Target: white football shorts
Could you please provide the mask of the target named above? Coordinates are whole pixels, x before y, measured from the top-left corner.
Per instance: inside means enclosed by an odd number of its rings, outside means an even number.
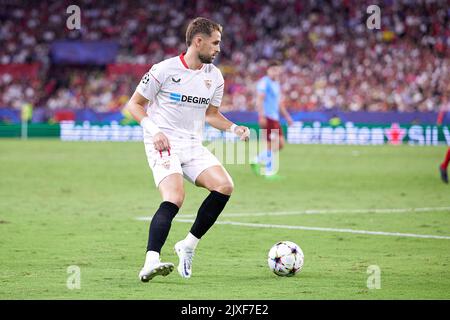
[[[153,174],[155,184],[158,188],[160,182],[166,177],[172,174],[177,173],[181,174],[190,182],[194,184],[198,176],[207,168],[218,165],[222,165],[218,159],[205,147],[202,145],[196,144],[178,145],[174,146],[168,151],[157,151],[154,147],[153,143],[144,143],[148,162]]]

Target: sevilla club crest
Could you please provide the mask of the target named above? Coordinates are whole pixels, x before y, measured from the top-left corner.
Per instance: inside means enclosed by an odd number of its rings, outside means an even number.
[[[212,80],[204,80],[205,85],[209,91],[209,89],[210,89],[212,84]]]

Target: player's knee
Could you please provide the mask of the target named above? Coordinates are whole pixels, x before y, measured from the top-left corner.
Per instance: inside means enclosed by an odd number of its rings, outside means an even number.
[[[180,209],[184,201],[184,197],[185,197],[184,191],[178,191],[180,192],[172,193],[165,195],[163,200],[166,201],[173,203],[179,207]]]
[[[215,191],[222,193],[222,194],[231,195],[234,189],[234,185],[232,181],[230,180],[226,181],[225,181],[218,185],[215,189]]]
[[[181,207],[183,203],[184,199],[180,198],[172,197],[167,198],[169,199],[164,199],[164,201],[167,201],[173,203],[179,208],[181,208]]]

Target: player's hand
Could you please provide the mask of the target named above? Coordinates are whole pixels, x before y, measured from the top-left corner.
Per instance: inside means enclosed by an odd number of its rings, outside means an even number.
[[[247,141],[249,140],[250,132],[249,128],[244,126],[237,126],[234,131],[235,134],[239,136],[241,141]]]
[[[267,124],[267,119],[263,116],[259,116],[258,121],[260,127],[262,128],[266,128]]]
[[[161,151],[165,151],[169,149],[170,149],[170,143],[167,137],[164,133],[160,132],[153,136],[153,143],[156,150]]]
[[[292,118],[288,118],[287,120],[288,126],[290,126],[294,123],[293,122]]]

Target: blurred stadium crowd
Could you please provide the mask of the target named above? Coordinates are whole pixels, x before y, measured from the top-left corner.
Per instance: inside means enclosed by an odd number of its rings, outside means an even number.
[[[397,1],[392,0],[378,1],[368,0],[302,1],[288,0],[258,1],[231,0],[221,1],[102,1],[13,1],[3,0],[0,12],[0,70],[2,65],[40,63],[36,77],[16,76],[0,71],[0,106],[18,108],[26,102],[50,110],[65,108],[78,109],[89,108],[99,112],[121,110],[141,77],[134,74],[115,75],[106,71],[106,66],[54,65],[49,49],[52,42],[59,39],[82,40],[117,40],[119,48],[115,63],[152,64],[185,51],[184,30],[188,20],[199,15],[210,18],[224,25],[222,52],[215,63],[221,68],[227,82],[222,111],[255,110],[255,83],[263,74],[268,59],[280,59],[285,66],[282,83],[286,106],[292,111],[342,110],[349,111],[429,111],[450,110],[450,7],[447,0]],[[69,30],[66,26],[66,7],[76,3],[81,9],[81,30]],[[381,30],[369,30],[366,25],[368,6],[375,3],[381,7]]]

